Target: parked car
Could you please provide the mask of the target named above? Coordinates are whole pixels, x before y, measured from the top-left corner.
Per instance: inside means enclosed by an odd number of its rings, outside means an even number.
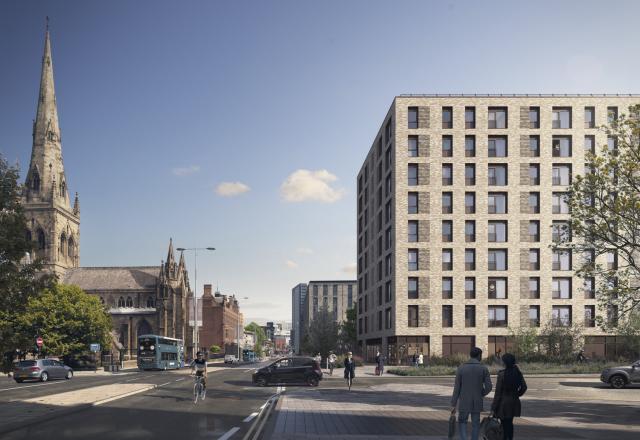
[[[74,373],[72,368],[57,360],[51,359],[40,359],[36,360],[25,360],[17,362],[14,369],[14,378],[16,382],[20,383],[26,380],[38,380],[45,382],[51,379],[71,379]]]
[[[313,357],[288,357],[282,358],[262,368],[255,370],[252,377],[253,383],[259,386],[265,386],[271,383],[275,384],[282,383],[305,383],[311,386],[317,386],[322,379],[323,374],[319,364]]]
[[[620,389],[631,383],[640,383],[640,359],[629,366],[625,366],[609,368],[602,371],[600,379],[602,382],[610,384],[612,388]]]
[[[235,363],[239,363],[239,360],[237,356],[235,355],[228,355],[230,354],[224,356],[224,362],[225,364],[229,363],[233,364]]]

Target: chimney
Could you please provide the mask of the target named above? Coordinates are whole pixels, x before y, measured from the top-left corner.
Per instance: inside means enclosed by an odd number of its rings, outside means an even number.
[[[204,295],[212,295],[212,285],[210,284],[205,284],[204,287]]]

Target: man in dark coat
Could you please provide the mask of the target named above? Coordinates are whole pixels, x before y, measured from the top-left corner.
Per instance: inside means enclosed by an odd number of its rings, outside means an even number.
[[[384,369],[384,358],[382,354],[378,351],[375,359],[377,372],[378,375],[383,375]]]
[[[451,402],[451,411],[453,415],[456,411],[456,404],[458,407],[458,421],[460,436],[460,440],[467,440],[467,422],[469,415],[471,415],[472,425],[472,431],[471,440],[478,440],[480,421],[480,413],[483,409],[483,399],[492,389],[492,384],[488,368],[480,362],[482,357],[482,350],[475,346],[470,353],[470,359],[464,364],[457,368],[454,389]]]
[[[519,398],[526,392],[527,386],[522,374],[516,365],[516,359],[511,353],[505,353],[502,357],[505,368],[498,373],[496,389],[491,409],[492,413],[501,420],[504,432],[504,440],[513,440],[513,417],[521,417],[521,403]]]

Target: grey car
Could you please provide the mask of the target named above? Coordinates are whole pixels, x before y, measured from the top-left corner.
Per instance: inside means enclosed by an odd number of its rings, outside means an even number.
[[[625,366],[609,368],[602,371],[600,379],[602,382],[610,384],[612,388],[620,389],[631,383],[640,383],[640,359],[629,366]]]
[[[71,379],[73,376],[73,369],[57,360],[51,359],[39,359],[37,360],[28,360],[20,361],[15,364],[14,373],[14,378],[16,382],[20,383],[26,380],[37,380],[45,382],[51,379]]]

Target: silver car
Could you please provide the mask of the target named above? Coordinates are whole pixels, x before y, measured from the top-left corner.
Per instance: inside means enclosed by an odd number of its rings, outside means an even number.
[[[68,366],[57,360],[51,359],[40,359],[36,360],[27,360],[16,362],[14,370],[14,378],[16,382],[20,383],[26,380],[38,380],[44,382],[48,381],[50,379],[71,379],[73,376],[73,370]]]
[[[609,383],[613,388],[620,389],[631,383],[640,383],[640,359],[629,366],[614,367],[603,370],[601,374],[600,380],[605,383]]]

